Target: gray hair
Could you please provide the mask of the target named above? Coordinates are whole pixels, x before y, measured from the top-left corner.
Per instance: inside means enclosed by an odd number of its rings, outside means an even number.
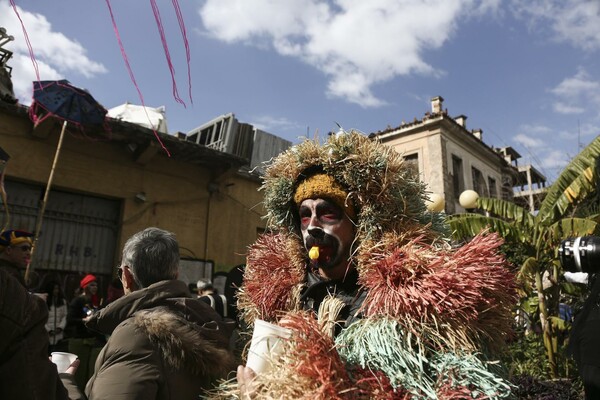
[[[143,288],[160,281],[165,280],[172,280],[177,278],[180,257],[179,252],[179,246],[174,234],[170,232],[154,227],[150,227],[135,234],[127,240],[123,249],[121,265],[125,265],[129,267],[139,288]]]

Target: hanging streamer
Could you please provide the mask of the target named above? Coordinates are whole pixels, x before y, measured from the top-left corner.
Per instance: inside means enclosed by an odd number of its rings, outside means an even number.
[[[141,102],[145,113],[152,128],[154,135],[164,151],[165,151],[170,158],[171,154],[170,153],[163,143],[158,134],[147,112],[143,96],[141,92],[137,83],[124,48],[116,22],[114,16],[110,2],[110,0],[106,0],[106,2],[110,15],[116,37],[119,44],[120,50],[130,77],[136,89]]]
[[[180,98],[175,77],[175,71],[171,59],[162,22],[162,21],[156,0],[152,0],[150,1],[163,47],[164,52],[167,63],[170,71],[172,82],[172,90],[174,99],[179,103],[186,107],[185,102]]]
[[[190,50],[189,43],[188,42],[187,35],[182,13],[179,4],[177,0],[171,0],[176,13],[186,53],[187,68],[188,78],[188,93],[191,104],[193,105],[192,90],[190,61],[191,63]]]
[[[40,80],[39,68],[33,52],[33,49],[30,42],[28,34],[25,27],[14,0],[10,0],[11,5],[21,24],[22,29],[24,36],[32,62],[35,72],[38,83]]]

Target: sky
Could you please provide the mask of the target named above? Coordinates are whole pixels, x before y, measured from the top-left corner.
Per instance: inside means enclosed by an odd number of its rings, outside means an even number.
[[[430,98],[441,95],[450,116],[467,115],[467,129],[482,129],[484,143],[496,147],[511,146],[522,155],[519,164],[533,164],[552,182],[568,162],[600,133],[600,0],[197,0],[179,1],[190,57],[188,64],[184,40],[173,1],[156,0],[175,80],[172,76],[150,1],[13,0],[25,27],[42,80],[66,79],[75,85],[88,90],[107,110],[127,102],[154,107],[165,106],[169,133],[189,131],[218,116],[233,112],[238,120],[297,143],[304,137],[324,137],[329,131],[356,129],[368,134],[420,118],[431,109]],[[0,0],[0,26],[16,39],[3,46],[14,53],[10,63],[15,93],[21,103],[30,104],[35,70],[19,19],[9,0]],[[121,39],[132,73],[127,68],[117,38]],[[119,35],[115,33],[110,10],[113,14]]]

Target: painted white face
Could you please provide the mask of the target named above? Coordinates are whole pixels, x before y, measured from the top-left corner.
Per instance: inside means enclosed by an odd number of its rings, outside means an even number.
[[[334,203],[326,199],[307,199],[302,202],[299,207],[300,227],[305,247],[308,251],[316,245],[319,249],[319,257],[315,262],[322,274],[330,278],[342,278],[346,272],[351,252],[351,247],[355,234],[353,223],[342,209]]]

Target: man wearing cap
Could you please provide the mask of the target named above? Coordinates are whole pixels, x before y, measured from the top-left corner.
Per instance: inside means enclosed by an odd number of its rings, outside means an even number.
[[[135,399],[196,399],[214,384],[217,379],[225,378],[234,367],[233,356],[228,349],[233,323],[223,321],[210,306],[200,301],[190,293],[187,284],[177,279],[179,272],[179,247],[174,234],[157,228],[148,228],[130,237],[124,246],[119,273],[126,294],[92,316],[86,325],[90,328],[110,336],[96,362],[94,374],[87,384],[85,392],[90,400]]]
[[[33,234],[20,230],[5,230],[0,235],[0,267],[11,274],[25,286],[23,273],[30,261]]]
[[[307,140],[276,157],[265,170],[263,188],[268,230],[249,249],[243,284],[238,295],[238,307],[245,322],[252,326],[257,318],[289,328],[291,333],[281,357],[268,359],[272,367],[256,375],[246,367],[239,367],[237,388],[242,397],[249,395],[259,398],[469,398],[476,392],[487,398],[504,398],[510,395],[510,384],[492,372],[479,355],[492,356],[492,351],[501,348],[510,332],[515,298],[514,280],[504,258],[497,252],[502,241],[494,234],[478,236],[458,250],[450,246],[443,215],[427,212],[425,188],[395,150],[354,131],[330,136],[325,143]]]
[[[21,270],[25,268],[29,261],[32,234],[23,231],[9,230],[0,233],[0,399],[6,400],[19,399],[57,399],[82,398],[74,383],[72,375],[74,367],[67,373],[58,374],[56,367],[48,358],[48,350],[49,340],[45,325],[48,319],[48,308],[45,301],[39,297],[31,294],[26,290]]]

